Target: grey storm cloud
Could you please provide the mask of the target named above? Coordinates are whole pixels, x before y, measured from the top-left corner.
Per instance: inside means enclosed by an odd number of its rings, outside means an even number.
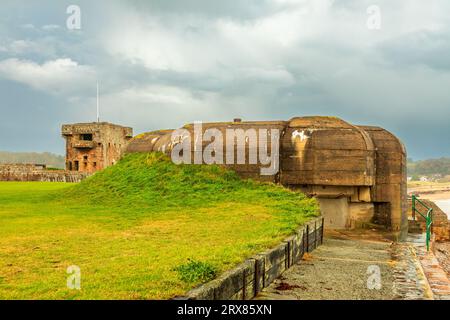
[[[397,134],[406,144],[410,156],[416,158],[450,156],[450,149],[446,137],[450,135],[450,127],[446,123],[450,116],[448,86],[450,82],[450,22],[446,15],[450,8],[450,3],[444,0],[428,3],[423,1],[281,0],[213,1],[209,0],[107,1],[75,1],[81,8],[82,30],[67,30],[66,25],[66,9],[73,1],[6,1],[1,2],[0,13],[4,18],[0,23],[0,94],[2,98],[0,125],[0,150],[65,152],[59,130],[62,123],[95,120],[95,82],[100,81],[101,119],[134,127],[136,133],[159,128],[175,128],[192,121],[228,120],[238,116],[248,120],[281,119],[305,115],[335,115],[357,124],[380,125]],[[367,28],[367,8],[374,4],[380,8],[381,28],[373,31]]]
[[[394,66],[399,65],[404,67],[421,65],[438,70],[450,69],[450,34],[447,29],[446,32],[440,32],[425,30],[419,30],[421,31],[411,33],[389,41],[380,45],[380,49],[387,61],[391,61]]]

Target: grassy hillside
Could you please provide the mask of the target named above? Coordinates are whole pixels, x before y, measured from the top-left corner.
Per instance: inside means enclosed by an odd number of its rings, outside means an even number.
[[[188,208],[211,207],[218,203],[227,202],[264,204],[266,206],[289,212],[300,210],[297,201],[301,199],[312,203],[315,201],[306,199],[304,195],[292,192],[281,186],[260,183],[250,180],[245,181],[239,178],[235,172],[218,166],[182,165],[174,165],[169,158],[161,154],[155,153],[148,154],[136,154],[128,155],[117,165],[98,173],[93,177],[66,191],[63,197],[69,197],[93,204],[102,204],[117,207],[127,210],[153,211],[158,212],[182,208]]]
[[[60,168],[64,168],[65,164],[65,160],[64,156],[58,155],[51,153],[46,152],[42,153],[28,152],[14,152],[0,151],[0,163],[28,163],[45,164],[50,167]]]
[[[0,269],[0,298],[7,299],[41,298],[50,299],[163,299],[182,294],[191,288],[210,279],[255,253],[275,245],[299,225],[319,213],[316,201],[278,186],[240,180],[235,173],[216,166],[175,165],[165,156],[157,154],[134,154],[127,156],[116,165],[96,174],[77,185],[50,183],[0,183]],[[81,291],[66,288],[66,267],[77,264],[81,270]]]

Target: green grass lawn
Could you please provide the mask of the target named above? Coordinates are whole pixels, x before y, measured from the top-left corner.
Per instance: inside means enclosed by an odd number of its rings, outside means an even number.
[[[165,299],[180,295],[202,282],[234,266],[253,254],[273,246],[307,220],[319,214],[316,200],[274,185],[240,180],[235,173],[216,166],[176,165],[160,154],[134,154],[127,156],[117,164],[78,184],[27,182],[0,182],[0,299]],[[67,266],[76,265],[81,268],[81,290],[67,289]],[[195,276],[206,268],[208,278]]]

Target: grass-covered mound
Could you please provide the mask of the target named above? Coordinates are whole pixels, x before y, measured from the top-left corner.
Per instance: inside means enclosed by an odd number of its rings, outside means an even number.
[[[123,298],[127,299],[144,298],[164,299],[179,295],[242,261],[251,255],[273,246],[307,220],[318,214],[317,201],[275,185],[242,180],[233,172],[217,166],[175,165],[163,154],[129,154],[117,164],[75,185],[52,183],[0,183],[0,235],[0,298],[79,298],[96,299]],[[66,288],[66,267],[77,264],[81,270],[81,291]]]
[[[241,203],[256,204],[277,209],[277,216],[282,219],[286,219],[293,223],[291,231],[307,216],[315,213],[314,200],[308,199],[302,194],[290,191],[281,186],[270,184],[265,184],[250,180],[243,180],[233,171],[214,165],[174,165],[169,158],[161,153],[137,153],[125,156],[118,164],[98,173],[65,192],[63,196],[81,200],[93,204],[101,204],[116,207],[120,207],[124,210],[138,213],[142,211],[151,212],[160,212],[170,210],[181,210],[197,208],[213,207],[222,203]],[[306,206],[299,206],[300,200]],[[299,215],[291,215],[292,211]]]

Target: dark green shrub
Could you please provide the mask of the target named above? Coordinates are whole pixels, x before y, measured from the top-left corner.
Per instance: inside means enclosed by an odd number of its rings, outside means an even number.
[[[217,271],[215,267],[209,263],[205,262],[197,261],[188,259],[188,263],[179,266],[174,269],[178,274],[180,279],[185,282],[189,283],[202,282],[206,282],[211,280],[216,277]]]

